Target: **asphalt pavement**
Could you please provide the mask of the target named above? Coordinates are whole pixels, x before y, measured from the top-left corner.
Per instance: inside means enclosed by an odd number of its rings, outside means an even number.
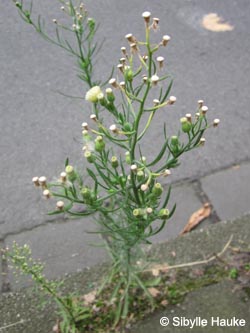
[[[250,171],[250,123],[249,119],[250,47],[250,2],[246,0],[163,0],[129,0],[125,1],[115,0],[89,1],[85,2],[90,14],[101,24],[98,34],[99,41],[105,40],[96,65],[95,77],[106,78],[120,57],[120,48],[125,42],[124,36],[128,33],[143,37],[143,26],[142,11],[149,10],[154,17],[160,17],[159,38],[166,33],[173,38],[164,52],[167,68],[174,78],[172,93],[178,100],[171,110],[167,110],[154,122],[144,147],[152,157],[159,147],[163,121],[167,122],[169,134],[175,134],[181,116],[195,112],[198,99],[204,99],[209,109],[209,119],[219,118],[221,122],[219,128],[210,130],[206,137],[206,143],[203,148],[186,155],[181,160],[181,166],[174,170],[169,181],[173,183],[176,195],[177,211],[165,232],[155,242],[176,237],[182,229],[191,213],[208,200],[212,203],[213,211],[207,224],[240,216],[249,211],[250,191],[249,187]],[[45,175],[51,179],[62,171],[66,157],[80,168],[84,162],[81,149],[81,123],[86,120],[91,110],[84,100],[67,98],[60,95],[56,91],[71,95],[84,97],[87,89],[78,78],[73,58],[41,38],[19,18],[15,7],[10,0],[2,0],[0,6],[0,62],[1,66],[0,89],[0,154],[1,158],[0,169],[0,244],[3,248],[14,240],[31,244],[33,252],[48,263],[48,273],[51,277],[78,270],[102,260],[105,256],[100,249],[87,249],[87,244],[98,241],[84,232],[92,228],[92,221],[71,221],[61,218],[53,222],[46,214],[49,206],[32,186],[31,177]],[[34,0],[34,11],[40,12],[47,20],[48,33],[54,33],[53,19],[62,16],[59,0]],[[227,31],[211,31],[202,26],[203,17],[214,12],[233,28]],[[0,270],[4,274],[0,280],[3,292],[12,288],[6,263],[2,262]]]

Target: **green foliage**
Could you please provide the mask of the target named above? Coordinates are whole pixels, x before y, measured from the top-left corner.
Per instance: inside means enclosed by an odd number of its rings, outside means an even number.
[[[179,157],[184,154],[203,145],[205,141],[203,137],[206,130],[213,125],[208,123],[206,116],[207,107],[200,100],[194,116],[188,114],[180,119],[180,123],[176,135],[169,137],[166,132],[166,125],[163,123],[162,136],[164,142],[155,156],[150,156],[148,150],[142,151],[142,143],[148,132],[155,116],[161,117],[160,109],[170,109],[177,99],[173,96],[169,96],[173,81],[169,73],[164,73],[164,58],[157,53],[164,52],[171,37],[165,35],[156,43],[151,43],[151,32],[158,29],[158,19],[150,20],[150,13],[144,13],[145,39],[141,41],[131,34],[125,35],[129,47],[122,47],[122,56],[117,67],[117,78],[111,77],[106,82],[94,81],[93,76],[93,58],[99,49],[94,41],[96,30],[95,20],[89,17],[86,9],[83,4],[60,0],[62,11],[72,20],[69,26],[62,24],[60,20],[54,19],[55,35],[50,37],[46,32],[44,22],[39,15],[35,20],[32,13],[32,4],[28,9],[23,0],[15,3],[21,17],[29,24],[46,40],[62,48],[75,57],[79,70],[79,77],[87,85],[85,99],[92,108],[91,124],[83,123],[82,137],[85,162],[85,176],[66,161],[64,170],[57,181],[49,182],[34,176],[34,184],[41,187],[46,198],[53,198],[57,199],[56,209],[48,214],[66,214],[77,217],[94,215],[99,226],[98,233],[105,235],[106,245],[113,259],[113,269],[106,282],[110,283],[114,277],[120,274],[120,279],[117,286],[124,286],[122,295],[117,287],[116,296],[120,298],[115,324],[129,312],[131,286],[135,284],[152,300],[147,288],[139,277],[136,265],[138,249],[141,245],[150,243],[150,238],[162,230],[175,211],[176,206],[168,207],[172,187],[163,185],[165,177],[169,176],[172,168],[176,168],[180,163]],[[59,299],[63,309],[69,309],[74,312],[70,326],[74,323],[78,315],[70,299]],[[109,113],[113,123],[108,125],[102,116]],[[35,277],[36,281],[47,286],[49,281]],[[65,37],[64,32],[73,36],[75,44]],[[20,265],[25,273],[25,264],[16,260],[15,265]],[[69,312],[65,311],[63,317],[71,321]],[[79,315],[82,320],[87,314],[80,311]],[[32,266],[33,275],[36,266]],[[152,102],[152,94],[155,98]],[[28,267],[27,273],[31,273]]]
[[[232,279],[237,279],[237,278],[239,274],[238,269],[236,268],[232,268],[229,272],[229,277]]]

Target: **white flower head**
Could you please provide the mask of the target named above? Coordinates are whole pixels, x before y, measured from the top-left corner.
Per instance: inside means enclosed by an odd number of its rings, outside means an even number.
[[[85,96],[85,100],[90,102],[95,103],[98,101],[98,96],[101,92],[102,94],[101,88],[99,86],[95,86],[93,87],[89,90],[87,92]]]

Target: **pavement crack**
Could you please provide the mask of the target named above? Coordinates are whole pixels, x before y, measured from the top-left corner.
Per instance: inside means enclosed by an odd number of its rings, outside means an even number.
[[[211,201],[209,197],[205,192],[202,187],[201,181],[199,180],[197,180],[193,182],[193,187],[195,191],[196,194],[203,204],[207,203],[208,201],[211,205],[212,209],[211,213],[209,217],[213,223],[216,223],[221,221],[223,219],[221,219],[213,206]]]

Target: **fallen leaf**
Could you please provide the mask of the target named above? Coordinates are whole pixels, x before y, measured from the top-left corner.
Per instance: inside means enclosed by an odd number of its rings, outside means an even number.
[[[163,306],[167,306],[169,304],[167,300],[163,300],[160,304]]]
[[[201,208],[192,214],[188,222],[184,228],[180,235],[182,235],[185,233],[189,232],[195,227],[203,220],[208,217],[211,213],[211,206],[209,203],[205,203],[202,208]]]
[[[166,273],[168,270],[168,264],[159,264],[152,266],[150,269],[150,270],[152,274],[152,275],[156,277],[160,275],[161,272]]]
[[[220,32],[231,31],[235,28],[227,22],[224,22],[223,18],[218,16],[216,13],[210,13],[206,15],[205,15],[202,20],[202,26],[206,29],[215,32]]]
[[[83,296],[84,304],[87,305],[88,305],[94,302],[96,297],[97,291],[95,290],[93,291],[89,292],[91,293],[86,294]]]
[[[153,287],[149,288],[148,289],[148,290],[152,297],[156,298],[160,293],[161,295],[161,292],[157,289]]]

